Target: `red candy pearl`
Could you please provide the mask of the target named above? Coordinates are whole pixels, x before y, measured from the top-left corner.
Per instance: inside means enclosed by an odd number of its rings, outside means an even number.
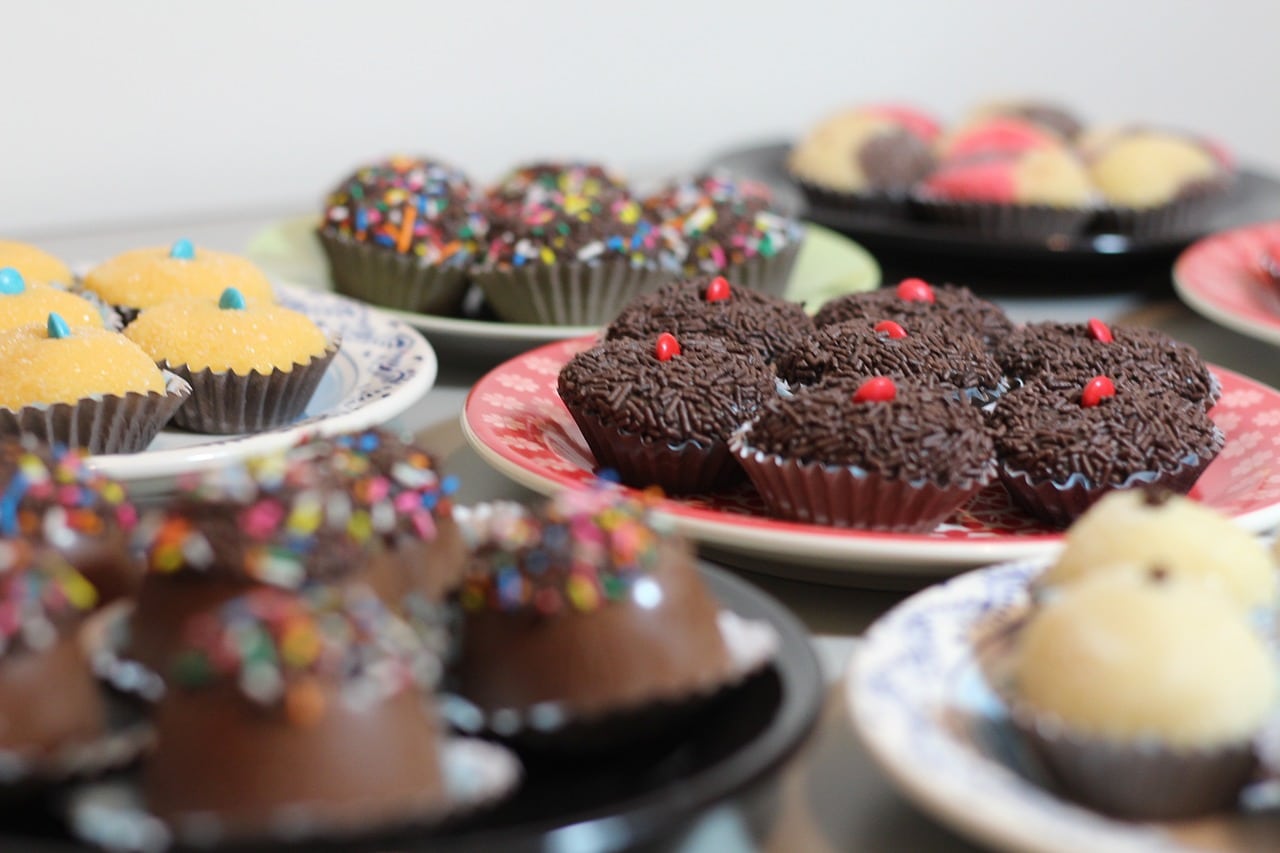
[[[896,289],[897,296],[904,301],[935,303],[935,295],[930,285],[920,278],[908,278],[900,282]]]
[[[1097,376],[1092,379],[1084,386],[1081,397],[1081,405],[1085,407],[1095,407],[1104,399],[1116,396],[1116,389],[1112,380],[1104,376]]]
[[[884,320],[875,324],[874,331],[880,334],[884,334],[891,339],[899,339],[904,338],[908,335],[906,331],[900,324],[890,320]]]
[[[726,300],[730,298],[731,292],[730,285],[726,278],[722,277],[715,277],[708,285],[705,296],[706,301],[710,302],[714,302]]]
[[[681,355],[681,348],[679,342],[672,334],[663,332],[659,335],[656,341],[655,348],[655,354],[659,361],[665,362],[676,356]]]
[[[896,385],[892,379],[882,376],[868,379],[858,387],[853,397],[853,402],[885,402],[892,401],[896,396]]]
[[[1114,339],[1111,329],[1101,320],[1097,318],[1089,318],[1087,325],[1090,336],[1101,343],[1111,343]]]

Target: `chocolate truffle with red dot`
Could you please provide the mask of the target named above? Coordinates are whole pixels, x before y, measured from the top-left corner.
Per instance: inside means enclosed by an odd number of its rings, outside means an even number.
[[[678,337],[664,331],[647,339],[610,339],[574,356],[559,373],[558,393],[581,430],[600,467],[616,471],[625,484],[642,487],[656,484],[671,493],[710,491],[732,485],[742,474],[727,450],[726,440],[731,431],[753,416],[762,402],[776,394],[775,374],[753,349],[724,338]]]
[[[1110,375],[1085,376],[1075,387],[1062,388],[1035,381],[1006,393],[996,404],[990,420],[1000,464],[1000,477],[1014,501],[1032,514],[1055,526],[1065,526],[1105,493],[1111,490],[1155,486],[1179,493],[1187,492],[1223,446],[1225,437],[1200,406],[1168,390],[1115,381]]]
[[[722,276],[701,276],[672,282],[652,293],[633,299],[606,330],[606,339],[632,338],[646,339],[665,331],[680,336],[698,336],[719,337],[737,341],[752,348],[766,361],[772,361],[783,351],[793,346],[813,331],[813,323],[800,305],[751,289],[732,284]]]
[[[1001,339],[1012,330],[1013,324],[998,305],[975,296],[968,288],[948,284],[932,285],[920,278],[906,278],[894,286],[842,296],[825,303],[814,316],[814,323],[818,328],[851,320],[894,320],[909,329],[921,329],[927,326],[950,330],[960,329],[979,335],[988,345]]]

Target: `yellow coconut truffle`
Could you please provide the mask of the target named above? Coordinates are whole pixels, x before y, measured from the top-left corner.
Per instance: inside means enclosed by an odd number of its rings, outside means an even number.
[[[14,241],[0,240],[0,267],[14,268],[29,282],[66,284],[71,282],[73,278],[72,273],[65,263],[52,255],[32,245]]]
[[[304,364],[324,354],[329,344],[325,334],[304,314],[275,305],[247,300],[235,289],[230,289],[218,297],[175,301],[144,310],[124,332],[157,362],[186,366],[193,371],[208,369],[215,372],[231,371],[239,375],[247,375],[252,372],[291,371],[295,364]]]
[[[1158,131],[1133,131],[1125,133],[1100,134],[1085,142],[1086,156],[1090,157],[1090,176],[1100,191],[1112,204],[1137,208],[1153,207],[1169,202],[1190,185],[1219,178],[1222,167],[1208,148],[1194,140]]]
[[[1115,564],[1136,563],[1159,566],[1172,575],[1218,589],[1245,610],[1273,607],[1277,592],[1276,570],[1264,547],[1253,536],[1222,515],[1193,500],[1177,495],[1151,493],[1141,490],[1114,491],[1096,503],[1069,528],[1060,558],[1037,580],[1038,587],[1065,586],[1108,571]]]
[[[1031,711],[1055,717],[1073,731],[1110,740],[1129,740],[1150,737],[1174,747],[1214,747],[1240,741],[1256,733],[1275,703],[1277,685],[1274,665],[1266,646],[1226,597],[1152,572],[1125,571],[1079,583],[1043,606],[1023,630],[1016,653],[1013,688],[1020,703]]]
[[[227,287],[234,287],[251,300],[265,303],[274,301],[270,282],[260,270],[246,259],[238,256],[195,247],[187,240],[178,240],[170,248],[149,248],[126,252],[95,267],[85,277],[84,286],[110,304],[138,309],[146,308],[179,298],[197,298],[216,299]]]
[[[1067,148],[1051,146],[1027,151],[1017,161],[1013,171],[1018,202],[1067,207],[1086,205],[1093,200],[1094,190],[1086,170],[1077,156]]]
[[[50,313],[56,313],[63,317],[72,328],[83,327],[101,328],[104,324],[101,315],[93,304],[79,296],[49,285],[28,283],[19,271],[11,267],[0,267],[0,329],[10,329],[33,324],[45,323]]]
[[[71,329],[56,313],[45,322],[0,332],[0,407],[16,409],[35,404],[72,403],[96,395],[122,395],[132,392],[165,392],[165,377],[149,356],[121,334],[94,328]]]
[[[931,135],[937,130],[926,116],[908,108],[888,106],[871,106],[846,110],[830,116],[811,130],[790,153],[787,166],[794,175],[813,184],[841,192],[858,192],[870,190],[904,190],[930,170],[934,162],[930,147]]]

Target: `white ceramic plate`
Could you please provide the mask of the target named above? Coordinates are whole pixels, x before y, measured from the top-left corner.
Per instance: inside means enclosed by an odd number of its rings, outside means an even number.
[[[813,310],[830,296],[877,287],[880,280],[880,269],[870,254],[847,238],[819,226],[807,225],[806,238],[792,273],[787,295],[794,300],[804,302]],[[537,344],[581,336],[595,331],[595,327],[521,324],[448,317],[387,309],[378,309],[424,331],[437,346],[464,348],[485,345],[510,354]],[[327,290],[331,287],[323,253],[314,235],[316,220],[308,215],[282,221],[267,228],[252,239],[246,254],[272,276],[319,290]]]
[[[1229,814],[1182,822],[1141,824],[1115,820],[1070,803],[1042,784],[1032,762],[1025,760],[1004,708],[981,676],[975,637],[989,637],[1016,618],[1028,604],[1027,583],[1048,565],[1045,559],[1006,564],[974,571],[916,594],[890,611],[869,629],[854,655],[844,685],[853,723],[877,763],[904,794],[932,816],[981,843],[1008,850],[1071,853],[1078,851],[1129,853],[1164,851],[1277,849],[1276,823]]]
[[[343,343],[300,420],[286,426],[254,434],[235,436],[209,436],[172,429],[163,430],[146,450],[137,453],[90,456],[89,465],[122,481],[158,478],[215,467],[237,459],[286,447],[309,434],[331,435],[358,430],[384,422],[406,410],[433,386],[438,368],[436,355],[425,339],[406,324],[347,298],[277,283],[276,291],[280,304],[306,314],[328,333],[340,333]]]

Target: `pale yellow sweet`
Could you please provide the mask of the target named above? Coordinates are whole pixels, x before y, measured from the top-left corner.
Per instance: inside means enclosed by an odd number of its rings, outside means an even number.
[[[264,274],[248,260],[238,256],[197,247],[192,259],[171,258],[169,247],[133,250],[117,256],[93,268],[85,277],[84,286],[110,304],[140,309],[146,308],[179,298],[217,298],[228,287],[235,287],[248,299],[264,302],[274,301],[270,282]]]
[[[1136,563],[1159,566],[1171,574],[1223,592],[1244,611],[1273,607],[1276,602],[1278,574],[1265,548],[1256,538],[1224,516],[1194,500],[1174,495],[1158,504],[1152,504],[1141,490],[1114,491],[1093,505],[1066,533],[1063,550],[1058,559],[1036,582],[1039,587],[1066,586],[1095,575],[1107,573],[1115,564]]]
[[[14,241],[0,240],[0,268],[9,267],[15,268],[28,283],[71,283],[73,276],[67,265],[54,256],[30,244]]]
[[[1199,585],[1172,580],[1154,581],[1149,573],[1128,570],[1080,582],[1042,606],[1023,631],[1015,654],[1014,687],[1019,702],[1036,713],[1054,716],[1072,731],[1115,741],[1151,737],[1174,747],[1212,747],[1240,741],[1256,733],[1275,704],[1277,689],[1275,667],[1264,643],[1230,600]]]
[[[895,128],[894,122],[887,116],[858,109],[849,109],[830,116],[812,129],[791,151],[787,166],[793,174],[813,183],[836,190],[854,192],[863,189],[867,183],[867,178],[855,153],[865,140],[876,134]]]
[[[1015,179],[1019,203],[1042,204],[1061,207],[1080,207],[1093,201],[1094,189],[1087,170],[1077,156],[1065,146],[1047,146],[1042,148],[1030,150],[1020,157],[1015,168]]]
[[[119,333],[93,328],[72,329],[72,334],[64,339],[49,338],[44,324],[34,324],[0,332],[0,407],[14,409],[33,404],[71,403],[96,395],[123,395],[130,392],[165,392],[165,379],[153,360],[136,345]]]
[[[40,284],[35,284],[28,280],[22,292],[15,294],[0,293],[0,329],[10,329],[32,324],[45,323],[50,312],[57,312],[72,328],[85,327],[102,328],[104,324],[101,314],[93,304],[81,297],[56,287]]]
[[[1111,133],[1086,140],[1086,149],[1093,153],[1089,169],[1093,182],[1109,201],[1117,205],[1138,208],[1153,207],[1170,201],[1183,187],[1196,182],[1214,179],[1220,173],[1220,166],[1209,150],[1191,140],[1156,131],[1135,131],[1127,133]]]
[[[324,353],[328,345],[327,337],[306,315],[277,305],[256,303],[248,299],[246,309],[221,309],[215,299],[190,299],[168,303],[144,310],[124,332],[158,363],[165,361],[172,365],[185,365],[192,370],[232,371],[240,375],[246,375],[255,370],[265,374],[276,368],[288,373],[295,364],[302,364]]]

